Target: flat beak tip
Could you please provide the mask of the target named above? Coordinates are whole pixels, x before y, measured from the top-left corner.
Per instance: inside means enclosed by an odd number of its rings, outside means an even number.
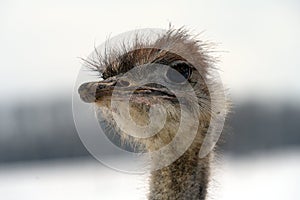
[[[84,83],[79,86],[78,91],[80,97],[82,101],[86,103],[90,103],[95,102],[96,98],[95,95],[96,97],[96,91],[92,92],[90,87],[91,85],[91,83]]]

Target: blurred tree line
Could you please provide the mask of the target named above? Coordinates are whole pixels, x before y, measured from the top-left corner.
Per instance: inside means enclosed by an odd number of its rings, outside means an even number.
[[[88,156],[89,154],[81,142],[77,134],[73,120],[71,103],[67,100],[53,101],[38,103],[32,103],[13,105],[0,105],[0,162],[6,162],[43,159]],[[263,103],[253,102],[249,102],[236,105],[232,114],[230,114],[223,136],[223,141],[220,148],[226,152],[241,155],[245,155],[251,153],[300,146],[300,106],[293,105],[288,103],[269,106]]]

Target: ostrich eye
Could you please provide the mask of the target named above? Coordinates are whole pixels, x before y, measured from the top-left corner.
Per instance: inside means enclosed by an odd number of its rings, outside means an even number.
[[[169,68],[166,74],[166,77],[171,81],[175,83],[183,83],[190,78],[191,74],[191,68],[189,64],[185,62],[176,62],[172,64],[171,63],[171,68]]]

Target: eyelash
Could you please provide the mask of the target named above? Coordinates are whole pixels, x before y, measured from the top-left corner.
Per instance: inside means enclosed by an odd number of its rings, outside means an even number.
[[[192,73],[192,69],[188,63],[184,62],[177,62],[172,64],[170,69],[167,71],[166,76],[170,81],[177,83],[183,83],[190,78]],[[178,73],[175,73],[174,71],[175,69]],[[181,76],[179,76],[178,72],[179,74],[180,72]]]

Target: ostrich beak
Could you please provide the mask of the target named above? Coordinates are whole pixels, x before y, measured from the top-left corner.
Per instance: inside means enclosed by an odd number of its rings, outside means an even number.
[[[111,95],[115,86],[117,82],[116,80],[110,80],[105,80],[97,82],[88,82],[81,84],[79,88],[78,87],[78,92],[80,96],[81,100],[87,103],[91,103],[95,102],[101,98],[102,97]]]
[[[162,99],[176,100],[176,96],[167,89],[166,88],[151,86],[145,86],[139,87],[135,86],[128,81],[120,80],[116,77],[113,77],[97,82],[88,82],[84,83],[79,87],[78,92],[80,96],[81,100],[87,103],[92,103],[101,101],[105,97],[111,98],[113,92],[121,99],[127,95],[131,95],[134,90],[133,97],[133,101],[141,103],[145,103],[149,104],[147,98],[152,97],[156,99]]]

